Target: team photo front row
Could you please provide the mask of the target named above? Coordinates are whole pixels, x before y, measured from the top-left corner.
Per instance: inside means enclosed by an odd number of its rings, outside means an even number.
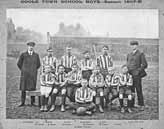
[[[26,91],[32,91],[36,90],[37,76],[38,69],[39,69],[41,65],[40,80],[41,106],[40,111],[45,112],[49,111],[51,112],[55,111],[56,107],[56,100],[57,96],[61,96],[61,111],[63,112],[67,109],[71,109],[73,114],[82,115],[86,114],[91,115],[98,109],[100,113],[103,113],[105,108],[111,107],[113,100],[118,99],[119,103],[120,110],[123,114],[126,111],[130,113],[133,112],[133,108],[135,103],[135,92],[137,93],[138,105],[140,106],[140,110],[143,111],[144,109],[144,104],[142,88],[142,79],[146,74],[145,70],[148,65],[144,53],[140,52],[138,49],[139,42],[135,41],[131,41],[130,44],[133,51],[127,55],[127,60],[126,65],[122,65],[119,71],[114,68],[112,58],[108,52],[109,50],[108,46],[104,45],[102,48],[102,54],[96,58],[96,62],[95,66],[90,56],[90,52],[85,50],[83,60],[79,63],[77,63],[76,57],[72,54],[71,47],[66,47],[66,54],[61,57],[60,64],[55,56],[53,56],[53,52],[52,48],[47,48],[47,55],[42,59],[42,63],[40,63],[39,55],[34,51],[35,42],[28,42],[27,44],[28,48],[27,51],[21,54],[18,60],[17,65],[21,72],[20,82],[21,98],[21,102],[20,107],[25,105]],[[31,95],[31,105],[34,105],[35,101],[35,97]],[[67,97],[70,101],[66,104],[66,99]]]
[[[59,64],[58,68],[58,72],[57,74],[53,74],[51,66],[45,66],[45,72],[42,74],[40,79],[41,83],[40,92],[41,90],[41,109],[39,110],[47,112],[48,110],[51,112],[55,111],[55,107],[56,107],[55,103],[57,95],[61,94],[61,111],[64,112],[65,110],[66,102],[66,98],[67,96],[70,100],[70,101],[67,106],[67,109],[72,109],[73,113],[77,113],[78,115],[82,114],[86,114],[90,115],[96,111],[97,107],[102,114],[104,111],[104,99],[107,105],[111,104],[112,100],[116,98],[119,98],[120,107],[122,113],[126,112],[125,111],[125,107],[124,100],[126,97],[127,101],[127,111],[131,113],[132,112],[131,107],[132,109],[132,100],[134,96],[131,90],[132,84],[133,86],[133,81],[132,76],[128,73],[128,69],[126,65],[123,65],[120,73],[116,73],[114,68],[112,66],[108,71],[108,73],[104,80],[104,78],[100,71],[100,67],[96,65],[88,81],[84,75],[82,75],[81,70],[80,72],[77,64],[73,64],[72,67],[72,71],[67,74],[64,71],[64,66]],[[50,96],[51,98],[50,108],[48,108],[48,100]]]

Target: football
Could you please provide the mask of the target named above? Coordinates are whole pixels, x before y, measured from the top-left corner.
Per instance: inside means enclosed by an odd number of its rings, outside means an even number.
[[[85,115],[86,109],[85,107],[79,107],[76,112],[78,113],[76,114],[80,116]]]

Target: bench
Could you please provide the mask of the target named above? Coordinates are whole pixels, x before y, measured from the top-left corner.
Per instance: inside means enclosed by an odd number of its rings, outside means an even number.
[[[30,96],[34,96],[38,98],[38,105],[40,108],[41,104],[41,94],[39,88],[38,90],[32,91],[26,91],[26,95],[32,97]]]
[[[34,91],[26,91],[26,96],[30,96],[28,97],[34,96],[38,98],[38,105],[40,108],[41,104],[41,96],[40,89],[38,89]],[[61,94],[58,94],[57,97],[61,97]],[[58,103],[59,103],[59,102],[58,101]]]

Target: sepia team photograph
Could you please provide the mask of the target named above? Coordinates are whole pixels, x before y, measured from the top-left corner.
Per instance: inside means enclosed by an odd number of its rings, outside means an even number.
[[[11,8],[6,10],[7,42],[6,85],[6,119],[62,119],[99,120],[103,119],[110,120],[159,120],[159,33],[158,10],[152,9],[25,9]]]

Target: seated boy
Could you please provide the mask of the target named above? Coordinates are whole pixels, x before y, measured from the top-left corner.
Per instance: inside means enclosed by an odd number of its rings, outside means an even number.
[[[48,99],[51,94],[51,92],[55,92],[57,91],[53,90],[53,87],[55,83],[55,77],[56,79],[55,75],[50,71],[52,71],[51,66],[47,65],[45,67],[45,72],[41,74],[40,79],[41,84],[40,88],[41,96],[41,107],[40,111],[48,111],[47,107],[48,105]]]
[[[73,64],[72,67],[72,71],[68,73],[67,78],[67,97],[73,102],[75,102],[75,93],[77,88],[81,87],[81,84],[80,83],[82,75],[81,76],[81,71],[79,71],[78,66],[77,64]]]
[[[112,68],[111,67],[111,71],[110,69],[108,75],[107,75],[105,80],[106,84],[106,89],[105,87],[106,90],[105,92],[106,100],[107,105],[110,101],[110,104],[112,104],[112,101],[116,98],[118,98],[119,88],[118,90],[119,86],[119,78],[120,80],[119,74],[115,73],[114,70],[116,69]]]
[[[133,80],[132,77],[128,72],[128,70],[127,65],[123,65],[122,68],[122,73],[120,75],[120,79],[119,94],[119,100],[121,108],[121,112],[123,113],[125,112],[123,100],[124,98],[128,98],[127,106],[128,108],[128,112],[130,113],[132,112],[131,108],[132,104],[132,93],[131,88],[133,84]]]
[[[93,102],[93,97],[94,93],[93,92],[88,86],[88,81],[86,79],[82,79],[81,82],[82,87],[81,87],[76,90],[75,97],[75,102],[70,104],[70,108],[74,109],[73,110],[73,113],[76,113],[78,115],[83,115],[87,114],[88,115],[92,115],[93,111],[95,108],[95,104]]]
[[[112,83],[112,78],[113,78],[115,74],[114,69],[115,71],[114,67],[110,67],[108,70],[108,73],[105,78],[105,83],[104,94],[106,102],[106,107],[108,107],[108,105],[111,101],[112,103],[112,101],[116,96],[117,98],[117,94],[118,93],[114,92],[114,89],[112,93],[112,87],[111,85]]]
[[[100,72],[100,67],[98,66],[97,65],[94,69],[89,81],[89,86],[95,93],[94,102],[98,105],[99,109],[99,110],[102,114],[104,112],[103,108],[104,100],[104,79],[101,73]],[[95,99],[96,97],[96,101]]]
[[[66,86],[67,82],[66,73],[64,71],[64,67],[63,65],[59,65],[58,68],[58,73],[56,75],[56,80],[57,80],[55,88],[54,86],[54,91],[57,91],[54,93],[52,93],[51,98],[51,105],[50,112],[53,112],[55,109],[55,104],[57,93],[59,93],[60,91],[62,98],[61,107],[61,111],[64,112],[65,110],[66,93]]]

